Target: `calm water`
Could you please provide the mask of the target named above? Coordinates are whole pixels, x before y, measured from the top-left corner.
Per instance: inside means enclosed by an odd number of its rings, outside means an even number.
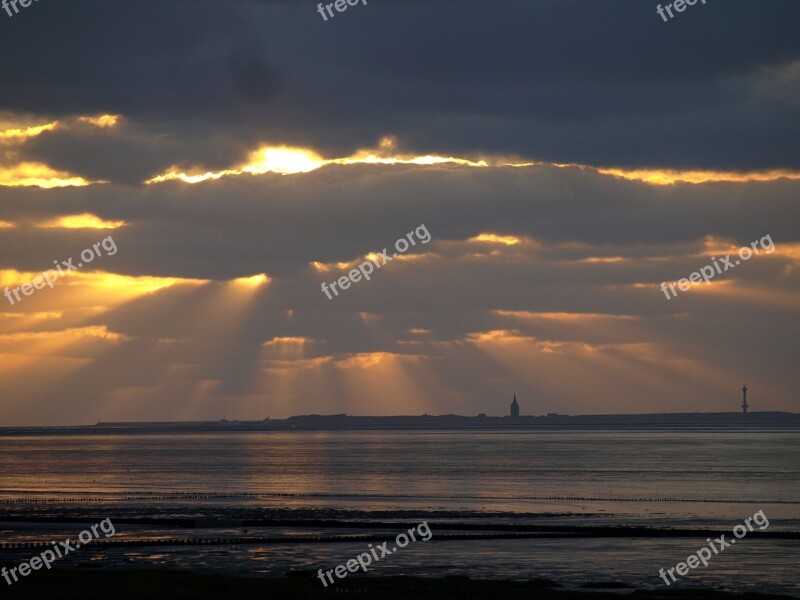
[[[649,431],[589,432],[376,432],[168,434],[81,436],[0,436],[0,499],[19,501],[2,505],[0,532],[5,542],[77,534],[78,526],[58,522],[59,517],[80,514],[93,523],[107,516],[161,515],[227,518],[245,511],[286,511],[313,515],[330,514],[363,520],[378,519],[382,511],[404,511],[403,520],[410,522],[468,519],[470,523],[541,523],[551,525],[644,525],[658,528],[715,527],[727,530],[762,509],[770,519],[769,531],[800,531],[800,442],[797,431]],[[670,567],[704,545],[704,538],[615,538],[437,541],[434,526],[434,541],[414,544],[381,562],[371,573],[461,574],[477,577],[550,577],[570,586],[588,581],[615,579],[646,587],[659,587],[658,569]],[[131,566],[173,566],[249,573],[282,574],[288,569],[331,567],[364,551],[365,543],[308,545],[127,548],[102,551],[107,564]],[[795,575],[800,541],[748,538],[684,579],[691,584],[800,594]],[[241,528],[220,524],[168,532],[169,536],[241,535]],[[166,534],[157,526],[119,525],[116,539],[150,539]],[[248,531],[267,535],[307,533],[267,526]],[[49,522],[30,525],[18,522],[25,511]],[[215,494],[212,498],[186,500],[169,496],[186,493]],[[61,499],[57,503],[27,504],[32,499]]]

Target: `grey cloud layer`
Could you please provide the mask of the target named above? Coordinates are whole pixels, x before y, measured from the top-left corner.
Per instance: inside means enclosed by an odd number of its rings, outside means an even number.
[[[694,290],[668,303],[656,287],[637,288],[632,285],[678,279],[707,263],[702,241],[707,234],[744,245],[769,233],[779,248],[800,242],[796,183],[781,181],[760,184],[651,187],[573,168],[487,169],[353,166],[329,167],[307,175],[239,177],[193,186],[167,184],[139,187],[96,186],[86,189],[38,190],[0,189],[0,219],[20,221],[86,211],[130,224],[113,232],[120,252],[95,267],[125,274],[227,279],[266,271],[274,280],[257,291],[244,317],[217,304],[224,282],[164,290],[98,314],[76,314],[75,325],[102,325],[125,339],[106,351],[89,352],[96,359],[59,387],[67,420],[73,414],[96,414],[109,393],[129,387],[141,395],[165,369],[180,373],[171,385],[161,382],[156,398],[178,398],[189,406],[192,389],[205,380],[218,380],[232,415],[255,416],[275,399],[247,400],[259,391],[254,382],[269,369],[292,364],[279,350],[262,357],[263,342],[279,336],[309,337],[304,359],[347,360],[358,353],[391,352],[423,362],[451,392],[463,394],[457,411],[477,413],[500,388],[521,380],[510,367],[463,344],[471,333],[500,329],[515,331],[530,342],[564,344],[565,361],[583,381],[603,381],[616,396],[608,410],[664,410],[675,387],[657,387],[674,376],[675,365],[694,364],[718,378],[748,373],[770,383],[769,407],[789,409],[793,393],[793,360],[797,356],[796,303],[800,290],[797,263],[786,257],[758,257],[722,277],[761,297],[710,296]],[[369,282],[331,304],[320,294],[319,284],[333,275],[316,273],[307,263],[345,261],[388,245],[422,221],[434,237],[423,260],[394,261]],[[96,230],[46,230],[23,227],[0,235],[1,268],[41,270],[54,258],[69,256],[105,234]],[[651,380],[627,391],[596,363],[579,356],[585,343],[600,348],[605,360],[623,364]],[[550,388],[543,380],[537,388],[552,410],[586,410],[583,383]],[[368,399],[331,387],[312,404],[319,412],[371,412]],[[494,311],[599,313],[626,316],[573,324],[501,314]],[[484,231],[533,239],[507,248],[464,241]],[[721,392],[707,380],[680,390],[687,402],[705,402]],[[433,386],[424,400],[432,412],[457,410],[436,398],[445,388]],[[134,402],[125,413],[153,419],[164,408]],[[580,262],[591,257],[621,257],[629,260],[615,263]],[[64,322],[42,320],[35,330],[62,329]],[[43,294],[41,310],[51,310],[63,303]],[[653,358],[626,351],[626,345],[652,349]],[[216,416],[211,405],[190,410],[204,418]],[[372,314],[381,323],[377,331],[363,321],[363,314]],[[537,370],[547,363],[541,355],[527,359]],[[69,351],[81,356],[101,340]],[[409,333],[411,327],[432,330],[422,337]],[[30,394],[31,407],[42,403],[41,394]],[[313,392],[300,383],[294,393]],[[322,372],[337,371],[331,362]]]
[[[783,180],[770,183],[687,185],[656,187],[625,181],[576,168],[422,168],[416,167],[332,166],[304,175],[239,176],[192,186],[169,183],[133,188],[108,185],[56,190],[0,188],[0,220],[34,222],[67,214],[92,213],[108,220],[123,220],[131,224],[114,235],[134,251],[119,254],[120,273],[222,279],[264,272],[279,276],[303,272],[311,261],[329,262],[350,260],[369,251],[381,249],[410,228],[424,222],[439,240],[463,240],[485,231],[528,236],[547,244],[579,242],[595,246],[613,246],[613,253],[658,254],[677,244],[695,241],[709,235],[748,242],[767,233],[784,242],[798,239],[799,206],[796,200],[798,184]],[[0,267],[34,268],[66,250],[65,241],[77,247],[98,234],[94,230],[6,230],[0,238]]]

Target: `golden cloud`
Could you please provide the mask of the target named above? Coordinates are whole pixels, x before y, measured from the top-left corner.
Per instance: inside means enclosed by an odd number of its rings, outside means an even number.
[[[81,213],[83,214],[68,215],[35,224],[37,227],[46,228],[56,228],[77,229],[81,228],[102,229],[116,229],[127,224],[123,221],[110,221],[104,220],[97,216],[89,213]]]
[[[29,162],[23,162],[15,165],[6,167],[0,166],[0,186],[16,187],[21,186],[37,186],[43,188],[50,188],[76,186],[87,186],[93,183],[106,183],[104,182],[91,182],[81,177],[75,176],[63,171],[53,169],[43,163]]]
[[[121,115],[101,114],[102,115],[90,116],[82,116],[78,117],[78,121],[84,122],[101,128],[111,128],[116,126],[122,118]]]

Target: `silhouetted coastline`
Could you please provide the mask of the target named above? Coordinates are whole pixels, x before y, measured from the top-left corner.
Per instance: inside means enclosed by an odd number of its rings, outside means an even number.
[[[10,427],[0,428],[0,434],[71,434],[112,433],[146,431],[270,431],[401,430],[437,430],[478,429],[505,430],[566,430],[648,428],[744,428],[763,427],[800,428],[800,413],[780,412],[721,413],[690,413],[571,415],[550,414],[539,416],[471,416],[453,415],[386,416],[316,415],[293,416],[286,419],[197,421],[139,422],[99,422],[95,425]]]

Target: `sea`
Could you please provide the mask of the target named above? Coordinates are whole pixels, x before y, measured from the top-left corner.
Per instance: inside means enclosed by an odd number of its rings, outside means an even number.
[[[14,563],[40,553],[23,544],[75,539],[81,530],[109,517],[116,534],[87,545],[54,564],[54,568],[180,569],[268,577],[336,567],[383,540],[397,550],[371,565],[369,575],[467,576],[471,578],[525,580],[543,577],[575,590],[602,582],[651,589],[666,587],[658,570],[671,568],[723,533],[729,541],[734,527],[762,510],[768,522],[671,585],[800,595],[800,430],[764,427],[756,429],[641,429],[558,431],[332,431],[192,432],[172,430],[86,434],[5,430],[0,436],[0,560]],[[395,535],[426,522],[433,537],[396,548]]]

